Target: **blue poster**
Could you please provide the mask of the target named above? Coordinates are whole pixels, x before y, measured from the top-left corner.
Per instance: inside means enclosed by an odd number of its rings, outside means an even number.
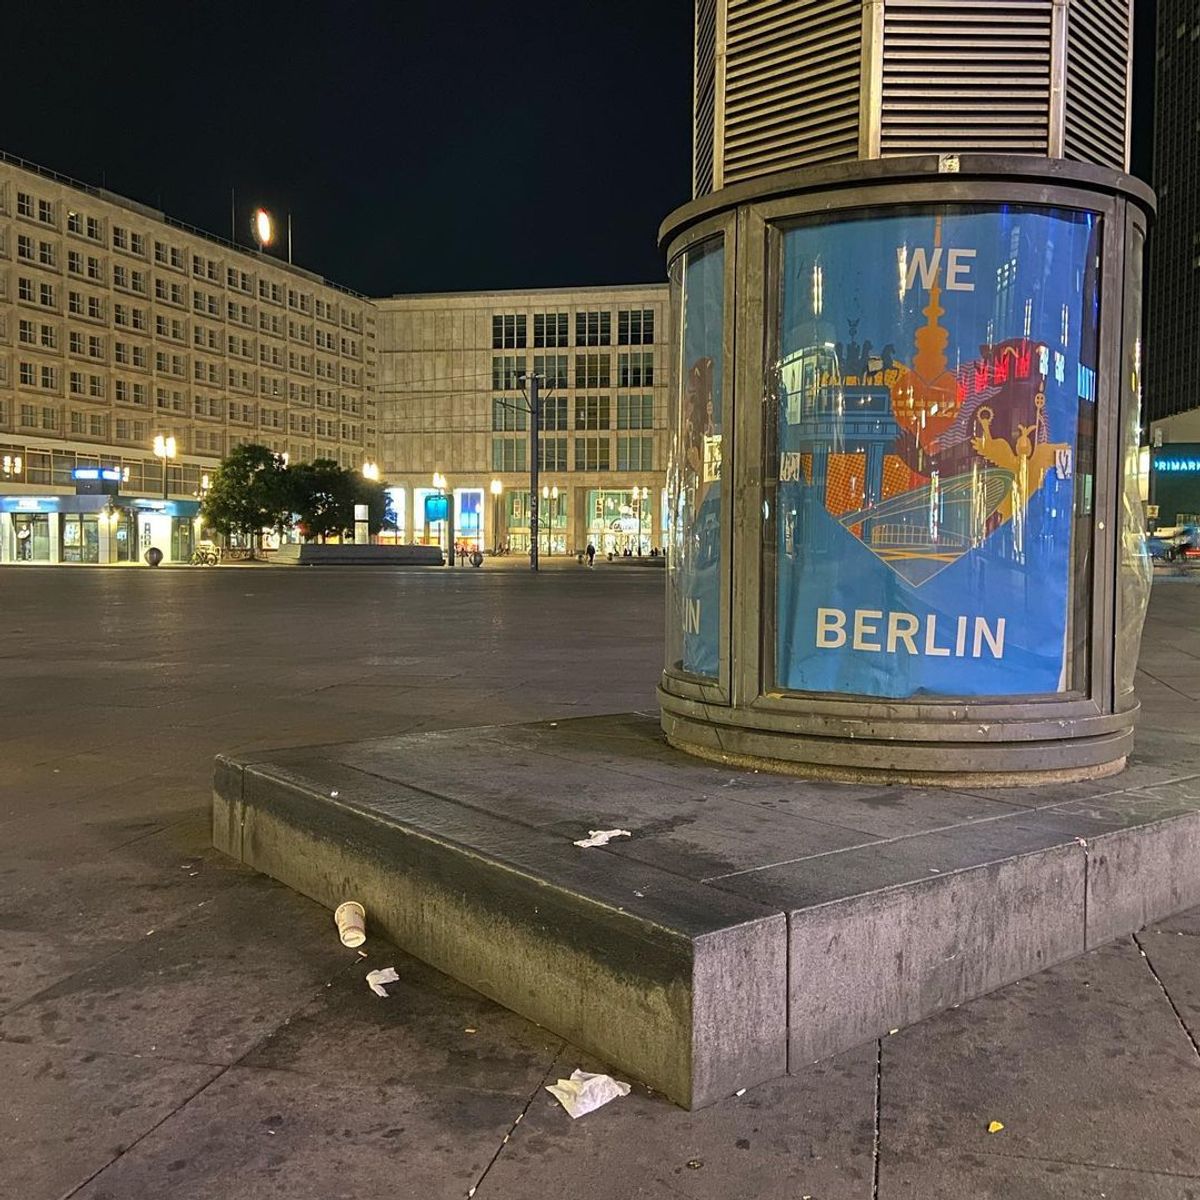
[[[680,408],[680,440],[674,480],[676,511],[672,537],[671,586],[682,632],[680,667],[691,674],[716,678],[719,672],[721,542],[722,396],[724,319],[724,246],[718,238],[686,252],[682,282],[682,362]]]
[[[1088,212],[1042,208],[945,206],[792,228],[784,231],[779,340],[776,683],[783,689],[885,697],[977,697],[1056,693],[1073,686],[1070,659],[1074,513],[1090,502],[1091,453],[1097,344],[1099,218]]]

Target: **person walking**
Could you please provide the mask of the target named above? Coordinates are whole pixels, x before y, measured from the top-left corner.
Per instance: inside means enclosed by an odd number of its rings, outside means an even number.
[[[589,568],[594,567],[594,562],[596,554],[596,548],[590,540],[586,547],[586,554]]]

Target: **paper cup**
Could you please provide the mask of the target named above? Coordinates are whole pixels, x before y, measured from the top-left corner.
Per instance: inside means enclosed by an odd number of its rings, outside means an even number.
[[[343,945],[352,948],[360,947],[366,941],[365,924],[365,910],[362,904],[352,901],[347,901],[339,905],[333,914]]]

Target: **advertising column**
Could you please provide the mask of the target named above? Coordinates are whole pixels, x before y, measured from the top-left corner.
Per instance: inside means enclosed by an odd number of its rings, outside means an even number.
[[[1086,656],[1092,507],[1100,220],[1090,212],[1042,207],[948,205],[784,226],[775,237],[779,286],[774,315],[771,385],[778,397],[774,665],[774,685],[783,690],[877,697],[991,697],[1061,693],[1087,684]]]

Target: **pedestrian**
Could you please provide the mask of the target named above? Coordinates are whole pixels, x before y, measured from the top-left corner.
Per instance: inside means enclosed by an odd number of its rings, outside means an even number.
[[[595,546],[590,540],[586,547],[586,554],[589,568],[594,567],[594,562],[597,550]]]

